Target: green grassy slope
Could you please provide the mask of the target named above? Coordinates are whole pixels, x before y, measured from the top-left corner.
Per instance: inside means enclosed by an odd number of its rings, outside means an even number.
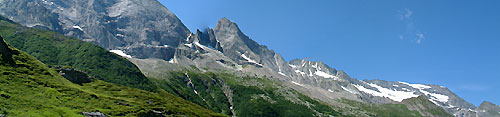
[[[153,79],[161,89],[163,89],[170,93],[197,104],[212,110],[212,111],[228,115],[233,115],[230,111],[230,106],[229,102],[224,93],[221,89],[222,87],[220,81],[207,77],[199,76],[202,74],[191,72],[187,74],[191,77],[188,79],[184,73],[180,72],[172,72],[171,77],[165,80],[158,80]],[[195,86],[193,87],[198,91],[195,93],[193,88],[190,86]],[[189,79],[193,85],[188,85]]]
[[[416,110],[420,112],[420,114],[424,115],[425,116],[429,116],[431,115],[441,117],[453,117],[453,115],[452,115],[447,112],[442,108],[436,105],[432,102],[428,100],[426,96],[421,96],[417,97],[406,99],[402,101],[402,104],[404,104],[411,110]]]
[[[349,111],[354,113],[354,115],[359,115],[383,117],[422,117],[422,115],[417,111],[415,111],[409,110],[407,106],[403,104],[380,104],[366,103],[349,100],[342,100],[341,102],[349,105],[353,107],[355,107],[348,110],[342,110],[345,111]]]
[[[24,27],[0,16],[0,33],[8,43],[17,48],[30,54],[46,64],[56,66],[60,65],[65,66],[71,66],[85,72],[94,77],[107,82],[133,87],[150,91],[154,91],[158,87],[151,85],[151,81],[146,78],[134,64],[115,54],[109,52],[105,49],[93,44],[84,42],[75,38],[67,37],[52,31]]]
[[[420,97],[411,98],[403,100],[400,104],[380,104],[366,103],[348,100],[341,100],[341,102],[349,105],[354,108],[348,108],[350,109],[345,108],[341,111],[348,111],[352,113],[357,116],[361,115],[365,116],[369,116],[392,117],[424,117],[428,116],[443,117],[449,117],[453,116],[440,107],[431,102],[424,96],[418,96]]]
[[[94,82],[81,85],[73,84],[58,74],[55,70],[48,67],[34,57],[14,48],[9,46],[7,51],[1,49],[2,46],[0,42],[0,73],[0,115],[15,116],[83,116],[78,113],[85,112],[94,112],[99,111],[104,113],[109,116],[152,116],[153,111],[160,112],[167,115],[209,116],[221,116],[202,107],[169,94],[165,92],[154,93],[104,82],[99,80]]]
[[[230,109],[232,105],[234,109],[234,115],[242,117],[267,116],[325,116],[330,115],[337,116],[341,116],[341,114],[325,104],[310,98],[282,85],[276,81],[272,81],[267,78],[249,77],[239,77],[234,75],[222,73],[214,73],[210,72],[202,73],[198,71],[190,71],[188,72],[171,72],[169,77],[161,78],[157,80],[158,86],[173,94],[217,112],[230,115],[232,114]]]

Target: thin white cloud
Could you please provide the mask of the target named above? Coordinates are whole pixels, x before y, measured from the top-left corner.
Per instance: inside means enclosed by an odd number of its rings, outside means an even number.
[[[401,20],[410,19],[413,14],[413,11],[410,10],[406,8],[406,9],[403,10],[405,11],[400,11],[400,14],[399,15]]]
[[[417,44],[421,44],[424,39],[425,39],[425,35],[422,33],[417,33],[416,35],[417,37],[416,42]]]
[[[398,10],[398,15],[401,21],[404,23],[405,27],[405,31],[404,33],[399,35],[399,39],[402,40],[409,39],[409,41],[416,42],[414,43],[420,44],[426,39],[425,34],[420,32],[416,25],[414,21],[414,12],[411,10],[407,8],[406,8],[402,10]]]

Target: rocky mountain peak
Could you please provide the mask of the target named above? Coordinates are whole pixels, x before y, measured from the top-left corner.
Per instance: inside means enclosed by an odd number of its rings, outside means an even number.
[[[238,28],[236,23],[232,21],[225,17],[224,17],[222,18],[221,18],[218,22],[216,26],[216,28],[219,27],[229,27]]]
[[[477,112],[477,116],[484,117],[500,117],[500,106],[487,101],[484,101],[484,102],[480,104],[480,105],[476,110],[475,112]]]
[[[229,31],[234,33],[235,32],[240,32],[240,30],[238,26],[235,22],[233,22],[230,20],[224,17],[225,18],[220,19],[216,25],[216,28],[215,26],[214,30],[223,31]]]
[[[94,43],[109,50],[120,50],[127,54],[131,55],[138,58],[158,58],[166,60],[172,58],[174,51],[174,47],[187,37],[190,32],[174,14],[156,0],[88,0],[84,1],[78,0],[3,0],[0,3],[0,14],[10,18],[12,20],[26,26],[52,30],[63,34],[81,39],[85,41]]]
[[[243,34],[236,23],[233,22],[226,18],[221,18],[216,25],[217,26],[213,29],[219,38],[223,45],[227,47],[231,46],[236,43],[237,44],[244,44],[241,38],[243,38],[247,36]],[[230,36],[236,36],[232,38]]]
[[[489,106],[494,106],[492,107],[497,106],[497,107],[499,106],[495,104],[487,101],[483,101],[480,105],[479,108]]]

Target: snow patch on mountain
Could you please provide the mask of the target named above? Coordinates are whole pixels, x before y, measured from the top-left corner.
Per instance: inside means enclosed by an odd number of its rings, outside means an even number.
[[[283,76],[287,76],[287,75],[281,72],[279,72],[277,73]]]
[[[334,78],[334,80],[339,80],[339,78],[335,76],[329,74],[325,72],[317,70],[314,74],[318,76],[320,76],[326,78]]]
[[[302,84],[292,81],[292,83],[299,86],[304,86]]]
[[[295,70],[295,72],[302,75],[306,75],[306,73],[299,70]]]
[[[198,94],[197,90],[195,88],[194,84],[193,84],[191,79],[190,78],[189,74],[186,72],[185,71],[185,75],[188,79],[188,83],[187,83],[190,87],[191,85],[191,87],[196,95],[197,94]]]
[[[309,71],[309,76],[312,76],[310,77],[314,76],[310,68]]]
[[[428,89],[432,87],[426,85],[420,84],[412,84],[404,82],[402,82],[400,81],[399,83],[408,85],[414,88],[419,89]]]
[[[191,43],[189,44],[184,44],[184,45],[189,47],[190,48],[194,47],[193,46]]]
[[[355,94],[355,92],[350,90],[343,86],[341,86],[341,88],[351,93]]]
[[[121,50],[110,50],[110,52],[112,52],[123,57],[129,58],[133,58],[132,57],[131,55],[128,55]]]
[[[258,63],[254,60],[248,57],[244,54],[242,54],[241,57],[242,57],[248,61],[248,62],[258,64],[256,65],[264,66]]]
[[[124,37],[124,35],[122,34],[116,34],[117,37]]]
[[[282,75],[283,76],[287,77],[287,75],[283,73],[280,65],[278,61],[278,59],[276,55],[274,59],[275,61],[275,62],[278,67],[278,74]]]
[[[434,93],[432,93],[422,90],[419,91],[423,93],[426,95],[430,95],[429,97],[431,98],[428,100],[438,101],[444,103],[448,102],[449,97],[445,95]]]
[[[211,48],[201,44],[198,42],[194,42],[195,45],[203,49],[203,50],[207,50],[209,49],[216,50],[213,48]]]
[[[399,102],[403,101],[402,100],[414,97],[418,97],[418,95],[415,95],[414,92],[410,92],[393,90],[385,88],[382,87],[375,84],[369,83],[365,83],[368,85],[377,89],[379,91],[372,90],[364,87],[360,85],[353,84],[358,90],[369,94],[373,95],[373,96],[386,97],[392,100]]]
[[[330,89],[328,89],[328,91],[334,93],[332,92],[335,92]]]
[[[171,58],[168,62],[172,64],[177,63],[174,58]]]
[[[83,31],[83,29],[79,26],[71,26],[75,29],[79,29],[77,30]]]
[[[192,35],[192,33],[190,33],[186,39],[186,42],[190,42],[189,41]]]
[[[455,108],[457,106],[451,105],[449,105],[445,107],[449,108]]]
[[[429,91],[425,91],[425,89],[429,89],[433,87],[431,87],[426,85],[420,84],[412,84],[404,82],[399,82],[399,83],[407,85],[417,89],[424,94],[430,98],[429,100],[434,103],[438,105],[440,105],[436,102],[440,102],[444,103],[448,102],[449,98],[448,96],[440,94],[428,92]]]

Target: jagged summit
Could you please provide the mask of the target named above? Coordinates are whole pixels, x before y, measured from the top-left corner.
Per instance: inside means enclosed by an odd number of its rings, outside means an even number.
[[[224,17],[225,18],[220,19],[216,25],[216,28],[215,26],[214,30],[227,31],[237,31],[239,32],[240,30],[238,26],[235,22],[233,22],[230,20]]]
[[[218,24],[236,24],[227,18],[225,17],[224,17],[222,18],[219,20],[218,19]]]

